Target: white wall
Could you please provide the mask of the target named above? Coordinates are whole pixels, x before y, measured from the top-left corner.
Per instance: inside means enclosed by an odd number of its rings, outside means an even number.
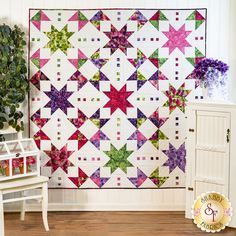
[[[236,2],[235,0],[231,0],[230,3],[230,16],[229,32],[229,39],[227,44],[229,45],[229,56],[230,74],[230,93],[232,101],[236,103],[236,91],[235,93],[236,85],[236,22],[236,13],[235,15],[236,9]]]
[[[220,59],[231,64],[231,96],[236,102],[236,92],[233,91],[232,86],[236,87],[236,78],[233,80],[236,74],[236,25],[232,24],[236,21],[236,0],[82,0],[19,0],[0,0],[0,23],[19,24],[24,28],[26,33],[28,29],[28,8],[70,8],[74,9],[79,8],[111,8],[115,7],[130,8],[194,8],[205,7],[208,9],[207,30],[207,57],[211,57]],[[179,190],[78,190],[50,190],[50,209],[55,210],[134,210],[184,210],[185,196],[183,188]],[[38,209],[36,205],[31,205],[31,209]]]

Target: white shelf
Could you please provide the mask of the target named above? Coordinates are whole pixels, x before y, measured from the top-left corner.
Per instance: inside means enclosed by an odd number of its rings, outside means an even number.
[[[12,134],[16,134],[18,132],[13,128],[11,127],[7,124],[5,124],[4,127],[4,129],[0,130],[0,135]]]

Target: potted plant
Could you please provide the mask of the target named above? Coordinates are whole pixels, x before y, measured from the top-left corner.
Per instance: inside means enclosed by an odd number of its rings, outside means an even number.
[[[36,164],[36,160],[35,157],[31,156],[27,156],[29,157],[26,157],[26,173],[31,171],[31,167]],[[25,165],[24,164],[24,160],[25,159],[21,158],[19,160],[19,166],[20,174],[24,174]]]
[[[10,176],[10,173],[9,160],[2,160],[0,163],[1,174],[3,175]]]
[[[24,130],[24,124],[21,120],[23,116],[23,112],[19,110],[20,106],[25,99],[28,92],[27,70],[25,56],[25,51],[24,51],[26,44],[24,37],[25,35],[19,27],[15,26],[12,28],[4,24],[0,26],[0,129],[3,129],[5,123],[12,127],[18,131]]]
[[[12,174],[13,176],[16,172],[15,170],[19,168],[21,174],[25,173],[24,172],[24,163],[23,158],[14,158],[16,159],[12,159]],[[0,161],[0,172],[1,174],[6,176],[10,176],[10,169],[9,160],[4,160]],[[30,162],[33,163],[33,161]]]
[[[227,64],[219,60],[215,60],[210,58],[205,58],[197,63],[192,73],[191,72],[191,77],[197,80],[197,82],[203,89],[204,94],[205,96],[203,97],[213,100],[227,100],[228,95],[227,86],[228,79],[227,74],[229,67]]]
[[[19,166],[20,174],[24,174],[24,158],[20,158],[19,161]]]
[[[29,156],[26,158],[27,172],[30,172],[32,167],[32,166],[36,164],[36,158],[32,156]]]
[[[10,176],[10,169],[9,160],[2,160],[0,163],[1,174],[6,176]],[[12,175],[16,174],[15,173],[15,169],[18,168],[19,168],[20,163],[19,159],[12,159]]]
[[[16,174],[15,173],[15,170],[20,167],[20,158],[14,158],[16,159],[12,159],[12,175]]]

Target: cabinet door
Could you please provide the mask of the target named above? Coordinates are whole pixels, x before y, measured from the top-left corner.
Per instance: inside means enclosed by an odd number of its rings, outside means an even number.
[[[186,111],[187,121],[187,130],[186,151],[186,202],[185,206],[186,208],[185,212],[186,218],[192,218],[191,212],[191,208],[193,203],[194,195],[193,182],[192,184],[195,174],[195,172],[193,168],[194,167],[195,153],[196,133],[196,111],[191,109],[191,107],[187,107]]]
[[[188,143],[187,160],[188,165],[187,170],[188,174],[187,179],[187,198],[189,202],[187,207],[191,209],[190,202],[192,205],[195,198],[205,192],[210,191],[216,191],[224,194],[228,197],[229,171],[229,151],[230,117],[230,113],[207,111],[198,111],[200,110],[194,112],[194,118],[192,118],[195,123],[195,127],[189,127]],[[190,211],[186,213],[186,217],[190,217]]]

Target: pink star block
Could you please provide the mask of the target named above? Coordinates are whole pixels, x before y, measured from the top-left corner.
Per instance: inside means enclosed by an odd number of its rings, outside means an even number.
[[[193,31],[186,31],[185,28],[185,24],[182,26],[177,30],[169,24],[169,31],[164,31],[163,33],[168,39],[168,41],[161,47],[168,47],[169,49],[169,54],[171,54],[177,47],[184,55],[185,53],[185,47],[191,47],[190,43],[185,39],[189,36],[188,35]]]
[[[35,66],[39,68],[37,69],[41,69],[49,60],[50,59],[42,59],[40,53],[41,55],[40,50],[39,48],[30,58],[30,59]]]
[[[41,147],[41,140],[50,140],[50,138],[40,129],[33,137],[38,148],[40,149]]]
[[[111,84],[110,87],[110,92],[104,92],[106,96],[110,99],[105,105],[104,107],[107,108],[111,108],[111,114],[113,114],[118,108],[126,114],[127,114],[127,108],[129,107],[133,107],[133,105],[127,100],[129,96],[134,92],[130,91],[127,91],[126,89],[126,85],[123,86],[119,91],[114,87]]]
[[[81,187],[81,185],[83,185],[89,177],[82,169],[78,168],[78,176],[76,177],[69,177],[69,178],[72,182],[77,188]]]
[[[34,123],[35,124],[41,129],[48,121],[50,119],[46,118],[41,118],[41,109],[37,110],[31,117],[31,119]]]
[[[76,130],[71,136],[68,140],[76,140],[78,143],[78,150],[80,149],[87,143],[88,139],[78,130]]]

